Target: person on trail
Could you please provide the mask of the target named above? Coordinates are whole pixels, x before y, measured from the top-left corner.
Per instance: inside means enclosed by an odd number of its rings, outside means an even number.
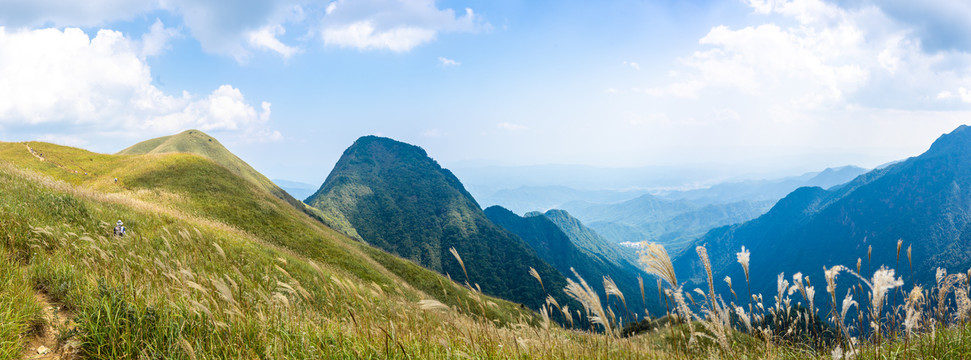
[[[119,236],[125,236],[126,230],[126,229],[123,225],[123,221],[119,220],[118,219],[116,227],[114,229],[114,235]]]

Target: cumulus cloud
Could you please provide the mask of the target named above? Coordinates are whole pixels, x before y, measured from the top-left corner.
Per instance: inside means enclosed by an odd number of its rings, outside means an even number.
[[[49,0],[29,1],[16,0],[0,4],[0,23],[12,28],[33,28],[51,26],[60,28],[101,26],[114,21],[126,21],[146,13],[161,10],[180,16],[190,35],[198,40],[204,50],[211,53],[229,55],[242,62],[249,57],[252,50],[271,50],[285,57],[293,54],[296,50],[279,40],[278,35],[283,35],[281,23],[302,20],[301,0],[281,1],[271,0],[223,1],[165,0],[99,0],[66,2]],[[176,34],[163,28],[157,30],[153,27],[145,44],[164,45],[166,40]],[[146,47],[146,57],[165,49],[163,47]]]
[[[173,28],[167,28],[160,19],[156,19],[156,21],[150,28],[149,32],[144,34],[141,39],[141,50],[140,54],[143,58],[161,54],[169,48],[169,41],[173,38],[181,35],[180,30]]]
[[[922,51],[922,40],[914,36],[911,28],[889,16],[880,8],[872,6],[845,8],[820,0],[747,0],[755,12],[766,16],[767,23],[734,29],[727,26],[715,26],[699,42],[700,50],[679,60],[681,67],[667,84],[642,90],[650,95],[692,98],[730,94],[739,91],[750,99],[759,99],[767,106],[781,106],[790,109],[815,110],[857,106],[891,108],[915,108],[933,105],[936,95],[945,90],[952,90],[971,79],[969,68],[971,57],[968,53],[928,54]]]
[[[631,67],[638,71],[641,70],[639,63],[633,62],[624,61],[623,64]]]
[[[834,4],[853,9],[872,7],[878,8],[885,14],[910,28],[915,36],[920,39],[921,47],[924,51],[933,53],[951,51],[971,52],[971,2],[960,0],[924,0],[920,1],[898,0],[830,0]]]
[[[971,103],[971,91],[964,87],[960,87],[954,92],[947,90],[942,91],[936,95],[936,99],[945,101],[952,100],[958,100],[965,103]]]
[[[438,57],[438,60],[441,66],[449,67],[453,66],[457,66],[461,65],[461,63],[456,61],[455,60],[444,57]]]
[[[285,29],[279,24],[274,26],[265,26],[257,30],[249,32],[248,37],[248,43],[255,48],[269,50],[276,52],[285,58],[288,58],[300,51],[298,48],[289,46],[281,42],[276,36],[285,34]]]
[[[256,51],[270,51],[286,58],[300,52],[300,46],[287,42],[305,41],[307,37],[287,40],[283,38],[288,29],[320,37],[326,45],[364,50],[386,50],[404,52],[433,40],[442,32],[478,32],[492,27],[471,9],[463,9],[458,15],[454,9],[439,9],[433,0],[339,0],[327,3],[319,3],[302,0],[248,0],[244,1],[200,0],[100,0],[65,2],[49,0],[28,1],[0,2],[0,23],[11,28],[63,27],[94,27],[117,21],[126,21],[153,11],[165,11],[180,17],[188,34],[197,40],[206,52],[231,56],[243,63]],[[179,34],[163,27],[149,33],[145,44],[164,45],[166,40]],[[164,50],[164,46],[146,47],[146,57]]]
[[[79,29],[8,30],[0,26],[0,124],[15,125],[26,124],[55,130],[50,134],[120,132],[162,135],[189,128],[213,131],[229,131],[238,136],[254,140],[279,138],[280,134],[269,129],[270,103],[263,103],[259,112],[247,102],[240,90],[228,85],[221,86],[206,96],[199,97],[185,92],[174,96],[165,93],[151,84],[151,70],[142,57],[146,46],[113,30],[101,30],[92,38]]]
[[[89,27],[102,25],[111,21],[131,19],[140,14],[159,8],[162,4],[157,0],[97,0],[75,1],[43,0],[11,0],[0,3],[0,24],[12,27],[33,27],[49,25],[60,27],[78,26]]]
[[[166,2],[163,7],[182,16],[184,24],[207,52],[231,55],[239,61],[243,61],[249,56],[251,48],[274,51],[286,57],[288,53],[292,54],[293,49],[283,43],[276,37],[283,34],[282,23],[292,20],[300,20],[302,9],[299,1],[251,0],[241,3],[233,1],[212,1],[172,0]]]
[[[490,28],[489,24],[475,14],[472,9],[466,8],[463,15],[457,15],[453,9],[440,9],[436,7],[434,0],[413,0],[409,1],[393,0],[338,0],[328,4],[321,26],[321,37],[326,45],[353,48],[361,50],[389,50],[395,52],[403,52],[433,40],[442,32],[476,32]]]

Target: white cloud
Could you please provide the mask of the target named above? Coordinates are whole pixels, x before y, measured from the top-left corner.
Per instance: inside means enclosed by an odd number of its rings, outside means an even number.
[[[439,56],[441,57],[438,57],[438,60],[441,66],[449,67],[453,66],[457,66],[461,65],[461,63],[449,58],[443,57]]]
[[[395,52],[404,52],[435,39],[439,32],[475,32],[491,28],[489,24],[474,14],[472,9],[465,9],[464,15],[458,16],[453,9],[440,9],[436,7],[434,0],[412,0],[408,1],[394,0],[338,0],[328,4],[322,23],[321,36],[326,45],[354,48],[361,50],[389,50]]]
[[[276,37],[284,32],[274,28],[279,24],[300,20],[304,12],[299,5],[302,0],[286,0],[282,1],[266,0],[250,0],[243,3],[227,1],[168,0],[162,4],[162,8],[182,16],[184,24],[207,52],[230,55],[242,63],[249,57],[251,48],[263,50],[269,49],[283,54],[291,49]]]
[[[299,52],[299,48],[288,46],[283,43],[276,37],[285,33],[285,29],[280,25],[269,26],[269,25],[248,33],[248,43],[253,47],[259,49],[270,50],[278,53],[286,59]]]
[[[643,69],[660,75],[652,83],[633,85],[631,92],[648,94],[644,97],[617,97],[611,101],[632,101],[599,123],[612,130],[611,135],[646,143],[641,153],[677,153],[697,161],[749,164],[760,162],[785,166],[838,160],[868,166],[925,151],[929,141],[971,118],[971,53],[959,51],[928,52],[911,25],[897,20],[877,6],[842,7],[823,0],[750,0],[754,14],[744,17],[742,25],[714,26],[698,40],[696,48],[673,61],[672,69]]]
[[[956,93],[948,90],[941,91],[935,98],[938,100],[958,100],[965,103],[971,103],[971,90],[964,87],[961,87],[956,90]]]
[[[99,26],[111,21],[132,19],[137,15],[156,9],[162,4],[159,0],[97,0],[75,1],[45,0],[13,0],[3,2],[0,6],[0,24],[12,27],[29,27],[51,25],[58,27],[81,26],[86,27]]]
[[[150,27],[150,31],[142,35],[141,42],[141,50],[140,55],[144,58],[161,54],[169,48],[169,40],[180,35],[181,34],[178,29],[170,28],[166,28],[160,19],[156,19],[156,22]]]
[[[925,0],[917,1],[895,0],[826,0],[852,9],[875,8],[909,29],[913,37],[919,40],[921,49],[929,53],[945,53],[954,51],[965,52],[971,51],[971,20],[971,2],[963,0]]]
[[[88,27],[99,26],[115,21],[126,21],[154,11],[165,11],[180,17],[187,33],[198,41],[206,52],[231,56],[239,62],[245,62],[255,50],[276,52],[286,59],[300,51],[299,46],[290,43],[282,37],[290,27],[313,36],[320,36],[325,44],[362,50],[387,50],[403,52],[434,40],[440,32],[475,32],[490,29],[490,25],[468,8],[461,15],[450,9],[439,9],[433,0],[339,0],[327,3],[316,3],[305,0],[247,0],[243,2],[216,0],[98,0],[65,2],[52,0],[22,1],[0,2],[0,23],[12,28],[59,27]],[[163,52],[167,40],[179,33],[163,27],[146,34],[145,57]]]
[[[633,62],[624,61],[623,64],[631,67],[638,71],[641,70],[639,63]]]
[[[748,4],[758,13],[766,15],[767,23],[734,29],[724,26],[713,27],[699,42],[701,49],[680,60],[680,65],[669,83],[643,90],[650,95],[705,99],[720,96],[724,97],[745,96],[745,101],[756,106],[808,110],[835,109],[851,105],[871,107],[910,108],[932,106],[942,87],[954,89],[971,78],[971,68],[953,64],[971,64],[971,55],[957,52],[929,55],[921,51],[921,39],[915,37],[906,24],[901,24],[874,6],[847,9],[819,0],[749,0]]]
[[[504,130],[511,131],[520,131],[525,130],[528,128],[526,126],[519,124],[512,123],[506,122],[501,122],[497,124],[497,128]]]
[[[53,129],[50,134],[122,132],[163,135],[190,128],[213,131],[225,131],[241,138],[256,139],[277,139],[279,135],[268,127],[270,103],[262,103],[262,114],[248,104],[240,90],[228,85],[221,86],[210,94],[200,98],[184,92],[176,97],[166,94],[152,84],[150,68],[143,60],[144,45],[127,38],[117,31],[101,30],[93,39],[77,28],[9,31],[0,26],[0,124],[26,124]]]
[[[46,26],[67,27],[88,27],[99,26],[115,21],[131,20],[139,15],[161,10],[180,16],[190,35],[197,39],[207,52],[232,56],[239,61],[244,61],[253,49],[271,50],[284,54],[292,49],[275,37],[283,33],[274,27],[285,22],[302,20],[303,12],[299,5],[305,0],[248,0],[243,2],[206,0],[117,0],[61,1],[52,0],[22,1],[13,2],[0,3],[0,23],[13,28]],[[148,36],[147,45],[164,45],[164,40],[173,34],[163,32]],[[146,47],[146,56],[151,56],[165,47]],[[269,28],[270,37],[266,37]]]

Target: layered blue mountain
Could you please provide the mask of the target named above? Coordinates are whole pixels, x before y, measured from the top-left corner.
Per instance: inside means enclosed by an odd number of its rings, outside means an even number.
[[[925,153],[861,175],[849,183],[826,190],[818,187],[800,187],[781,200],[766,214],[745,223],[712,230],[692,244],[707,246],[717,280],[729,275],[739,284],[744,275],[735,255],[743,245],[752,252],[750,267],[753,292],[762,293],[768,298],[775,293],[777,274],[785,272],[788,279],[795,271],[808,275],[819,291],[824,283],[822,268],[839,264],[855,270],[859,258],[863,275],[868,276],[881,266],[893,267],[906,283],[932,283],[938,266],[952,272],[967,271],[971,264],[971,128],[962,126],[936,140]],[[693,250],[676,257],[675,264],[679,277],[700,285],[704,280],[703,271]],[[912,264],[907,260],[906,248],[913,246]],[[901,252],[897,251],[897,240],[903,241]]]
[[[563,186],[552,185],[548,186],[522,186],[510,189],[503,189],[487,194],[473,194],[482,206],[499,205],[518,214],[523,214],[533,211],[544,211],[559,208],[564,204],[576,201],[582,201],[590,203],[615,203],[629,200],[648,193],[648,190],[628,190],[624,191],[614,190],[582,190]]]
[[[538,255],[564,274],[571,274],[574,269],[599,293],[606,297],[603,281],[603,276],[609,276],[625,296],[627,308],[619,301],[611,301],[610,305],[618,315],[625,319],[632,319],[634,314],[642,314],[645,309],[656,315],[660,309],[654,300],[656,292],[656,284],[652,281],[645,284],[645,296],[652,296],[647,302],[642,295],[637,276],[648,279],[648,275],[638,268],[635,255],[633,251],[608,242],[600,237],[566,212],[561,210],[552,210],[545,213],[534,212],[522,217],[500,206],[493,206],[485,209],[486,216],[494,223],[517,235],[531,245]]]
[[[566,301],[562,290],[566,283],[562,274],[538,256],[536,251],[520,238],[489,221],[477,203],[454,175],[431,158],[419,147],[382,137],[366,136],[359,139],[345,151],[319,190],[306,200],[308,204],[319,209],[331,218],[347,222],[346,226],[338,227],[372,245],[463,282],[467,269],[469,283],[480,286],[483,292],[538,308],[545,300],[546,296],[539,284],[528,272],[532,266],[541,276],[548,291],[561,301]],[[465,270],[449,251],[453,246],[464,260]]]
[[[758,217],[771,207],[771,202],[767,201],[750,202],[746,201],[724,204],[701,205],[687,200],[668,200],[652,195],[643,195],[634,199],[614,204],[592,204],[581,202],[572,202],[562,206],[568,211],[605,238],[616,243],[636,243],[644,241],[663,243],[673,253],[678,253],[690,243],[712,228],[739,223]]]
[[[667,200],[686,200],[700,205],[729,203],[743,201],[770,201],[774,203],[796,189],[802,187],[820,187],[824,189],[847,183],[868,170],[853,165],[833,168],[828,168],[818,172],[811,172],[796,176],[773,179],[738,181],[720,183],[706,188],[682,191],[671,191],[658,194]]]

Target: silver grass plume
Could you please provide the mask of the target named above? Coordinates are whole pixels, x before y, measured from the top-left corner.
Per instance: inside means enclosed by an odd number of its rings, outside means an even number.
[[[784,272],[778,275],[777,282],[777,286],[776,309],[777,311],[782,309],[782,303],[787,289],[789,284],[785,277]]]
[[[642,302],[643,304],[647,304],[646,299],[644,287],[644,283],[643,279],[641,275],[638,275],[638,282],[640,290],[642,297]],[[646,316],[646,311],[645,314]]]
[[[545,289],[545,287],[539,273],[532,267],[529,267],[529,274],[533,277],[538,280],[538,281],[541,285],[542,290],[543,288],[544,293],[547,293]]]
[[[732,279],[728,276],[727,275],[724,279],[724,281],[728,286],[730,290],[731,293],[736,300],[737,302],[737,295],[734,290],[732,284]]]
[[[467,273],[466,268],[462,259],[457,251],[454,247],[450,247],[449,249],[450,253],[454,256],[461,266],[466,278],[466,282],[468,282],[469,278]]]
[[[715,311],[715,298],[714,285],[713,274],[711,264],[707,252],[706,248],[703,246],[696,246],[696,252],[697,252],[706,272],[709,289],[709,299],[712,305],[712,311]]]
[[[914,286],[906,300],[905,305],[905,319],[903,324],[908,337],[913,335],[914,331],[919,328],[922,315],[922,309],[921,309],[925,299],[925,295],[921,286]]]
[[[656,243],[642,244],[642,249],[639,253],[640,257],[640,263],[644,266],[647,273],[655,275],[668,282],[672,288],[678,287],[678,283],[670,257],[664,247]]]
[[[894,277],[894,270],[881,266],[874,274],[871,280],[867,280],[858,274],[853,273],[858,277],[871,289],[871,318],[874,322],[874,329],[878,329],[882,309],[887,291],[893,288],[904,285],[902,279]]]
[[[900,252],[902,247],[902,239],[898,239],[896,251],[896,259],[899,263]]]
[[[908,262],[911,274],[913,273],[912,264],[912,245],[909,245],[907,249],[907,254]]]
[[[743,245],[740,252],[736,253],[738,263],[743,267],[744,273],[747,281],[749,281],[749,271],[750,253]]]
[[[599,296],[572,267],[571,270],[580,282],[578,283],[567,277],[567,286],[563,289],[567,295],[581,303],[591,322],[595,324],[599,324],[604,327],[606,333],[613,334],[609,319],[601,303]]]

